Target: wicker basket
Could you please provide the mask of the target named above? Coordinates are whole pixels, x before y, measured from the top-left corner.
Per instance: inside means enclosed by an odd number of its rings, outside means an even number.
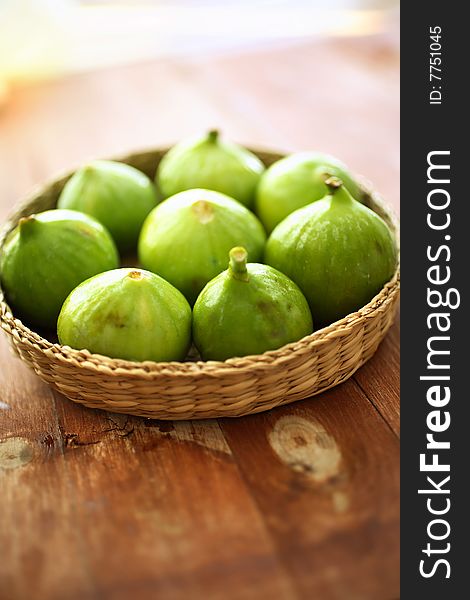
[[[129,362],[76,350],[51,342],[27,327],[13,315],[0,289],[0,321],[16,354],[35,370],[41,379],[70,399],[88,407],[161,419],[189,419],[246,415],[263,411],[317,394],[346,380],[373,355],[393,321],[399,294],[399,273],[398,269],[393,278],[366,306],[329,326],[313,333],[299,341],[261,355],[230,359],[224,362],[190,360],[181,363]],[[37,191],[22,204],[3,227],[0,236],[0,249],[7,234],[17,223],[20,217],[55,207],[59,195],[70,174]],[[165,149],[132,155],[120,160],[136,167],[152,177]],[[385,204],[363,183],[365,203],[383,217],[397,234],[397,224]],[[254,151],[268,166],[282,155],[261,151]]]

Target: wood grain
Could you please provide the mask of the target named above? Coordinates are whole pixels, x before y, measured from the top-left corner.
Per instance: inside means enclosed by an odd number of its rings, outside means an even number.
[[[395,558],[398,551],[398,505],[390,499],[397,497],[399,484],[396,466],[398,459],[398,441],[378,414],[371,411],[366,398],[354,382],[348,381],[340,387],[326,392],[314,400],[301,402],[254,418],[248,417],[240,423],[224,419],[222,429],[275,539],[281,556],[302,598],[343,599],[382,598],[386,589],[390,599],[399,595]],[[369,576],[380,571],[380,578]]]
[[[399,314],[394,324],[373,358],[367,363],[354,375],[354,379],[388,424],[394,433],[399,437],[400,421],[400,390],[399,351],[400,335]]]
[[[0,548],[0,600],[151,599],[262,599],[377,600],[398,597],[398,357],[399,331],[397,322],[374,358],[348,382],[318,397],[266,413],[241,419],[206,422],[162,423],[83,409],[54,393],[8,351],[5,338],[0,335]],[[37,184],[94,156],[118,155],[136,149],[165,144],[215,125],[242,143],[288,150],[319,149],[334,153],[367,176],[398,210],[398,54],[386,37],[313,43],[242,55],[166,60],[78,76],[14,91],[9,103],[0,112],[0,218],[4,218],[18,197]]]

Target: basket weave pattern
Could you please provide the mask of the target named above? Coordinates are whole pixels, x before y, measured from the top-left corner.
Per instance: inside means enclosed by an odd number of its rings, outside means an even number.
[[[399,297],[399,269],[393,277],[369,303],[358,311],[298,341],[261,355],[230,359],[224,362],[212,361],[194,361],[165,363],[143,362],[138,363],[113,359],[53,343],[31,330],[13,315],[0,289],[0,322],[15,353],[31,367],[41,379],[70,399],[89,407],[161,419],[184,419],[238,416],[259,412],[317,394],[346,380],[373,355],[393,321]],[[3,227],[0,237],[0,249],[8,232],[15,227],[20,217],[55,207],[68,175],[39,190],[20,206]],[[121,160],[138,168],[152,177],[158,162],[166,150],[157,150],[129,156]],[[383,202],[364,185],[365,202],[386,220],[397,234],[397,224]],[[268,165],[282,157],[274,153],[254,151]]]

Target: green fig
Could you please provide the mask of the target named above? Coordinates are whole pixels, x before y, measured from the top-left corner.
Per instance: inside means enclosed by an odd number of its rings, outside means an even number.
[[[361,200],[361,191],[345,165],[337,159],[330,155],[314,152],[303,152],[290,155],[272,164],[261,177],[257,191],[255,203],[255,211],[269,234],[278,223],[294,211],[312,202],[323,198],[329,191],[324,181],[330,176],[336,176],[340,178],[355,199]]]
[[[170,361],[183,360],[189,348],[191,339],[191,308],[182,294],[164,279],[152,273],[139,269],[121,268],[97,275],[85,281],[72,291],[66,300],[59,315],[57,330],[60,343],[78,349],[86,349],[90,352],[132,361]]]
[[[35,325],[46,328],[55,328],[57,317],[64,301],[70,292],[80,283],[91,276],[118,266],[118,254],[114,243],[108,231],[96,220],[79,212],[61,209],[47,211],[20,219],[18,226],[10,233],[5,242],[0,260],[0,267],[2,282],[8,302],[18,315]]]
[[[156,193],[153,183],[146,175],[137,169],[126,164],[112,161],[96,160],[76,171],[66,184],[59,198],[58,207],[80,211],[94,217],[108,229],[122,254],[135,248],[141,227],[147,215],[155,206],[157,202]]]
[[[331,193],[324,198],[298,210],[290,215],[275,228],[268,240],[265,253],[265,261],[291,278],[303,290],[317,323],[326,324],[337,320],[367,304],[393,276],[397,263],[397,249],[392,233],[384,221],[368,207],[354,200],[338,178],[332,178],[326,181]]]
[[[288,343],[296,341],[311,333],[313,328],[312,318],[307,301],[295,283],[282,273],[266,265],[254,263],[247,264],[247,251],[241,247],[235,247],[230,252],[229,268],[207,284],[197,299],[193,311],[193,340],[204,360],[224,360],[231,357],[257,354],[276,349]]]
[[[156,175],[156,181],[161,195],[165,198],[186,190],[196,188],[201,188],[213,190],[226,194],[248,207],[252,206],[257,185],[261,174],[264,170],[264,165],[255,155],[246,149],[233,143],[221,141],[218,132],[214,130],[203,136],[182,141],[169,150],[159,164]]]
[[[153,210],[147,218],[143,226],[139,241],[139,258],[143,267],[163,277],[181,291],[192,305],[206,283],[226,268],[227,255],[230,249],[236,245],[244,245],[247,249],[250,261],[259,261],[262,257],[266,237],[263,227],[254,214],[239,203],[225,195],[214,191],[199,189],[195,189],[179,193],[164,201]]]

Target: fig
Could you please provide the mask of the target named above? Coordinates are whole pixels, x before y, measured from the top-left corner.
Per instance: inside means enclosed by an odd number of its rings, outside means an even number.
[[[247,263],[247,251],[242,247],[235,247],[230,252],[229,268],[207,284],[197,299],[193,311],[193,340],[204,360],[224,360],[231,357],[257,354],[276,349],[288,343],[296,341],[311,333],[313,328],[312,318],[307,301],[298,287],[285,275],[272,267],[256,263]]]
[[[157,202],[156,193],[153,183],[146,175],[137,169],[126,164],[112,161],[96,160],[76,171],[66,184],[60,196],[58,203],[59,208],[76,210],[91,215],[104,225],[110,232],[121,253],[135,249],[142,224],[148,214],[155,206]]]
[[[0,263],[1,277],[7,300],[18,315],[35,325],[46,328],[55,328],[57,317],[64,301],[70,292],[84,280],[98,273],[118,267],[118,254],[114,243],[108,231],[95,219],[79,212],[62,209],[56,209],[21,218],[16,228],[8,235],[3,248]]]
[[[225,195],[214,191],[199,189],[183,191],[164,201],[151,212],[144,223],[138,245],[140,263],[143,267],[161,276],[171,283],[183,293],[192,305],[205,284],[226,268],[227,255],[230,249],[238,244],[246,247],[250,261],[259,261],[262,257],[266,236],[263,227],[254,214],[239,203]]]
[[[327,180],[330,193],[326,197],[292,213],[274,229],[266,244],[265,261],[287,275],[300,287],[307,299],[317,323],[326,324],[337,320],[367,304],[393,276],[397,262],[397,249],[392,233],[384,221],[370,209],[353,198],[339,179],[334,177]]]
[[[214,130],[203,136],[182,141],[169,150],[167,154],[163,157],[157,169],[156,180],[159,191],[164,198],[171,196],[179,192],[195,188],[209,189],[223,193],[233,198],[248,207],[252,206],[256,188],[261,174],[264,170],[264,165],[255,155],[246,149],[233,143],[221,141],[218,132]]]
[[[120,268],[96,275],[85,281],[72,291],[65,301],[58,319],[57,330],[60,343],[78,349],[86,349],[91,352],[132,361],[171,361],[184,359],[189,347],[191,338],[191,308],[182,294],[170,284],[159,276],[144,270],[132,268]]]
[[[315,152],[303,152],[290,155],[274,163],[263,173],[258,186],[255,203],[255,211],[269,234],[278,223],[294,211],[312,202],[323,198],[329,191],[324,181],[330,176],[337,176],[343,181],[348,190],[357,200],[361,200],[361,191],[345,165],[333,156]]]

